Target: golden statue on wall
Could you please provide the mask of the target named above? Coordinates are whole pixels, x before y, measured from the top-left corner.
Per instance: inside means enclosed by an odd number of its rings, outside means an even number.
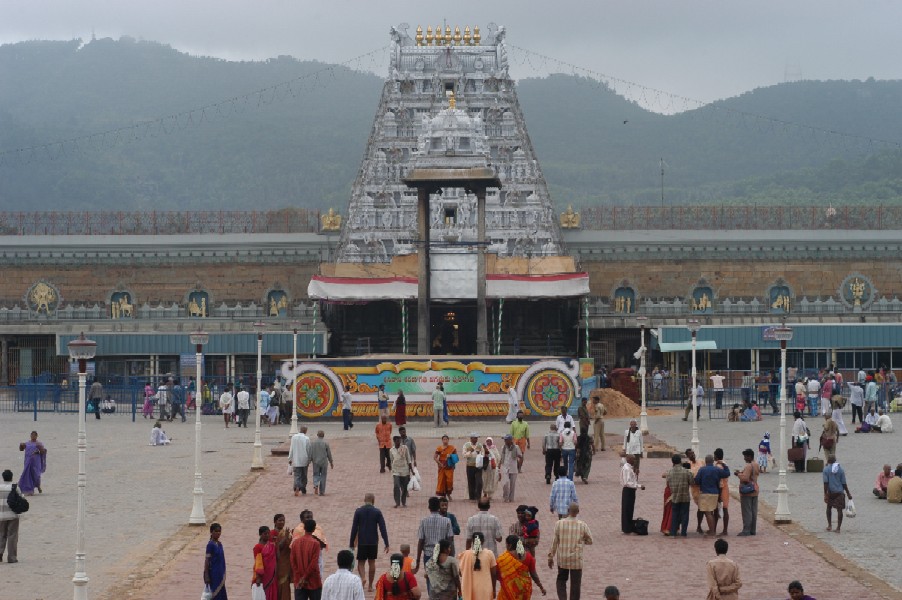
[[[711,308],[711,304],[710,299],[707,293],[705,291],[697,301],[694,297],[690,304],[691,310],[699,312],[706,311]]]
[[[616,296],[614,300],[614,311],[619,313],[632,314],[632,298],[626,294],[622,296]]]
[[[118,319],[124,317],[133,317],[134,309],[134,304],[130,303],[130,298],[128,294],[122,294],[116,300],[112,300],[111,305],[111,319]]]
[[[580,226],[580,214],[574,211],[571,205],[568,204],[568,207],[566,211],[560,215],[560,224],[563,229],[578,229]]]
[[[321,215],[321,229],[324,231],[340,231],[341,226],[342,215],[335,213],[334,209],[330,207],[327,214]]]
[[[781,309],[786,312],[790,312],[791,300],[789,295],[785,294],[778,294],[775,299],[770,308],[777,309]]]
[[[279,316],[280,310],[287,309],[288,305],[287,297],[284,293],[279,296],[275,295],[271,295],[269,301],[269,308],[268,312],[269,316],[275,317]]]
[[[851,283],[850,281],[849,287],[855,306],[861,306],[861,302],[863,298],[866,287],[866,283],[862,281],[856,277]]]
[[[50,305],[56,302],[57,298],[56,293],[52,287],[43,282],[39,282],[34,286],[29,295],[33,310],[37,313],[49,314],[51,309]]]
[[[190,317],[196,317],[207,318],[207,301],[206,296],[201,296],[199,305],[196,298],[191,298],[188,304],[188,313]]]

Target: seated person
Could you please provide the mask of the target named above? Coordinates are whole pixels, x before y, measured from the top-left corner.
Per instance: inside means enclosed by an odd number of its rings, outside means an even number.
[[[150,441],[150,445],[154,446],[163,445],[167,445],[171,443],[171,441],[168,437],[165,432],[162,428],[160,421],[157,421],[154,426],[151,433]]]
[[[895,475],[887,484],[887,501],[890,503],[902,503],[902,465],[898,465],[895,470]]]
[[[868,433],[872,431],[877,422],[877,416],[873,407],[869,411],[860,427],[856,428],[855,433]]]
[[[884,433],[893,433],[893,428],[892,423],[889,416],[885,413],[884,409],[879,409],[879,415],[873,427],[873,431]]]
[[[752,401],[751,406],[745,410],[740,418],[741,421],[746,422],[755,421],[759,421],[762,419],[760,409],[756,401]]]
[[[877,476],[874,489],[872,491],[874,495],[880,499],[887,499],[887,487],[889,482],[893,477],[893,472],[889,464],[884,464],[882,470]]]
[[[742,415],[742,411],[739,403],[733,405],[728,415],[728,422],[736,422],[740,421]]]
[[[101,412],[108,414],[115,413],[116,411],[116,404],[112,397],[108,395],[101,403]]]

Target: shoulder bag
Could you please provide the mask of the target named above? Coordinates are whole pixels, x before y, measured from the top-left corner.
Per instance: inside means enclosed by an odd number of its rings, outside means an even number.
[[[7,497],[7,504],[10,509],[13,512],[18,515],[27,512],[30,507],[29,502],[18,492],[16,484],[12,484],[12,488]]]

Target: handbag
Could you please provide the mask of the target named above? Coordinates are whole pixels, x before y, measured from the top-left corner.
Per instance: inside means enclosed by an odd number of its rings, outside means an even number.
[[[213,596],[212,595],[212,590],[210,586],[211,585],[205,585],[204,589],[201,596],[201,600],[212,600]]]
[[[638,535],[643,536],[648,535],[648,527],[649,521],[640,518],[633,521],[633,532]]]
[[[7,504],[10,509],[13,512],[18,515],[27,512],[30,507],[29,502],[18,492],[16,484],[12,484],[11,490],[8,495],[7,500]]]
[[[845,510],[845,516],[851,518],[856,517],[856,510],[852,499],[848,499]]]
[[[266,600],[266,594],[262,584],[254,583],[251,588],[251,600]]]
[[[447,466],[450,468],[454,468],[455,466],[459,461],[459,456],[455,453],[451,453],[453,454],[450,454],[447,460]]]
[[[739,493],[745,495],[755,493],[756,488],[753,482],[749,482],[747,483],[741,483],[739,487]]]
[[[803,460],[805,457],[805,449],[801,447],[797,447],[788,449],[787,454],[788,461],[794,462]]]
[[[822,446],[825,450],[829,450],[833,449],[835,442],[834,438],[830,437],[822,437],[820,440]]]

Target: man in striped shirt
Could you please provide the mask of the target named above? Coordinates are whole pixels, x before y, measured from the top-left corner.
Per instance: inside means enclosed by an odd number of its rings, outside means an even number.
[[[558,567],[556,585],[558,600],[565,600],[567,596],[567,580],[570,579],[570,600],[579,600],[580,596],[582,571],[583,567],[582,552],[583,545],[593,543],[590,531],[586,523],[578,519],[579,505],[573,502],[569,508],[567,518],[560,520],[555,524],[553,541],[548,557],[549,568],[553,568],[556,558]]]
[[[348,550],[341,550],[337,556],[338,571],[326,578],[322,588],[321,600],[364,600],[365,596],[361,578],[351,572],[354,560],[354,553]]]

